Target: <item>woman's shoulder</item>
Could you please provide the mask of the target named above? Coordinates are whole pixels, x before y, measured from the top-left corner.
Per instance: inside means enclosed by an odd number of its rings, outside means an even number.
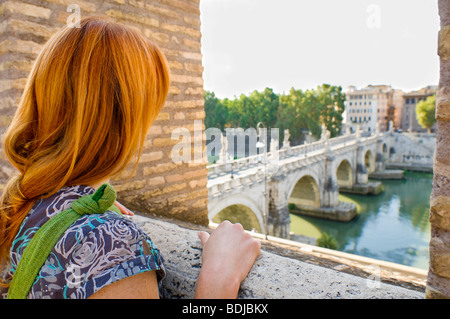
[[[50,277],[46,276],[55,270],[56,265],[64,265],[64,279],[69,278],[69,294],[64,298],[86,298],[105,286],[124,278],[147,271],[156,270],[158,281],[162,280],[165,275],[164,260],[159,250],[148,235],[143,231],[132,220],[113,211],[108,211],[102,214],[85,216],[81,218],[67,230],[54,248],[53,253],[42,269],[40,277],[43,278],[43,283],[39,283],[39,287],[45,286],[44,282]]]
[[[55,251],[65,256],[72,254],[76,254],[82,251],[88,251],[92,255],[98,255],[100,259],[102,256],[113,255],[103,258],[111,260],[126,259],[135,256],[144,255],[144,250],[147,255],[152,255],[156,258],[159,258],[160,252],[156,247],[149,235],[144,231],[129,217],[121,215],[116,212],[111,210],[101,214],[86,215],[82,217],[67,230],[55,246]]]
[[[133,220],[112,210],[108,210],[104,213],[86,215],[82,216],[66,230],[56,244],[41,270],[31,292],[31,296],[35,298],[85,298],[107,285],[123,278],[146,271],[156,270],[159,281],[166,275],[163,264],[163,258],[151,239]],[[69,208],[72,202],[83,196],[93,194],[95,189],[85,186],[64,187],[53,195],[36,203],[28,215],[21,228],[11,251],[12,272],[14,271],[27,244],[39,228],[52,217]]]

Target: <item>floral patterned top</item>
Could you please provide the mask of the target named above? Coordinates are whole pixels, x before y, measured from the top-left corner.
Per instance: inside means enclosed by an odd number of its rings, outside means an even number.
[[[146,233],[139,228],[132,220],[113,211],[108,211],[102,214],[85,215],[79,219],[65,232],[52,251],[39,273],[27,298],[44,299],[56,298],[61,299],[78,299],[87,298],[102,288],[121,279],[147,271],[155,270],[159,284],[165,275],[162,256]],[[72,202],[80,197],[93,194],[94,188],[87,186],[72,186],[63,188],[53,195],[45,199],[37,201],[24,220],[11,248],[9,263],[0,273],[0,277],[5,280],[12,278],[25,248],[38,229],[53,216],[69,208]],[[7,289],[0,288],[0,298],[7,298]]]

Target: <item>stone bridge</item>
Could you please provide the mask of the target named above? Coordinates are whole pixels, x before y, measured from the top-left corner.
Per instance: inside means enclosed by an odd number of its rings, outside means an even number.
[[[230,156],[222,156],[218,163],[208,166],[208,216],[211,221],[218,223],[226,219],[243,225],[245,229],[283,238],[289,238],[290,211],[334,220],[349,221],[356,215],[356,208],[354,204],[339,201],[339,192],[345,191],[363,194],[378,193],[382,183],[369,181],[369,174],[384,171],[384,163],[389,156],[388,133],[377,133],[374,135],[364,137],[358,132],[330,139],[326,137],[316,142],[293,147],[285,140],[281,148],[276,147],[267,152],[235,160],[226,160]]]

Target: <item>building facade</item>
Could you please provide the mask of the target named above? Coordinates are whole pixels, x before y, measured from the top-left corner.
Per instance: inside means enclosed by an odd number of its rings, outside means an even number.
[[[403,131],[416,132],[424,132],[428,130],[420,126],[421,125],[417,122],[416,113],[416,107],[419,102],[425,100],[430,96],[436,94],[437,86],[428,86],[419,90],[408,93],[403,95],[403,103],[401,115],[401,123],[400,127]]]
[[[400,115],[399,110],[401,108],[403,100],[402,101],[403,92],[386,85],[369,85],[361,89],[351,86],[348,89],[346,93],[347,98],[346,105],[346,122],[353,132],[359,127],[363,132],[372,132],[376,130],[385,131],[389,130],[389,124],[391,121],[395,124],[399,124]]]

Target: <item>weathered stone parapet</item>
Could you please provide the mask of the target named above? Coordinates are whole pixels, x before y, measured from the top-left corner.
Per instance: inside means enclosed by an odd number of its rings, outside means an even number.
[[[377,280],[377,273],[364,277],[344,272],[351,267],[338,262],[329,268],[319,262],[321,253],[316,255],[314,262],[308,262],[296,259],[294,255],[290,258],[279,255],[264,248],[247,277],[242,284],[239,294],[239,298],[282,299],[294,298],[315,299],[331,298],[360,299],[378,298],[383,299],[395,299],[408,298],[423,299],[424,292],[412,287],[407,288]],[[166,277],[163,281],[161,293],[163,298],[176,298],[189,299],[194,297],[196,282],[202,263],[201,257],[202,247],[197,235],[198,231],[206,229],[194,224],[189,228],[168,222],[136,215],[132,218],[143,230],[147,232],[164,256],[167,273]],[[382,272],[387,268],[383,263],[364,258],[367,265]],[[280,252],[303,255],[283,247]],[[346,253],[334,252],[336,258],[342,260]],[[400,266],[393,271],[397,273],[409,268]],[[412,274],[406,274],[415,276],[416,270],[412,269]],[[289,246],[289,241],[279,240]],[[316,248],[324,253],[326,249]],[[308,248],[303,247],[306,255]]]
[[[440,80],[436,103],[436,117],[437,121],[436,148],[434,162],[434,173],[433,188],[431,196],[430,209],[431,237],[430,242],[430,262],[426,296],[428,298],[450,298],[450,273],[449,269],[450,261],[450,154],[450,120],[449,116],[450,110],[450,62],[450,2],[446,0],[439,0],[438,4],[441,23],[441,29],[439,33],[438,52],[440,59]]]

